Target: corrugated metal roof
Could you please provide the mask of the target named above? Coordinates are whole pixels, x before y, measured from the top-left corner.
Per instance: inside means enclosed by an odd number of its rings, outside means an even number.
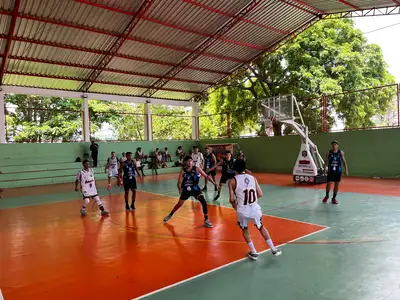
[[[204,90],[247,62],[275,46],[278,42],[320,14],[352,11],[357,8],[368,9],[375,7],[392,7],[396,5],[393,0],[349,0],[345,1],[331,0],[262,0],[227,32],[216,41],[211,37],[254,0],[152,0],[138,20],[133,18],[146,1],[118,0],[21,0],[8,56],[3,84],[10,85],[72,90],[76,91],[90,78],[91,85],[89,91],[113,94],[141,96],[149,87],[179,67],[174,79],[168,81],[152,97],[189,100],[197,92]],[[4,56],[15,0],[2,0],[0,4],[0,55]],[[211,42],[203,52],[193,55],[199,46]],[[123,31],[127,28],[131,29],[125,38]],[[189,64],[184,61],[190,57],[194,58]]]

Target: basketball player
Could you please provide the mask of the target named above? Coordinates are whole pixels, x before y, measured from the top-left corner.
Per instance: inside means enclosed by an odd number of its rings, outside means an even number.
[[[211,177],[206,175],[202,169],[198,167],[194,166],[193,161],[191,156],[186,156],[183,161],[183,166],[180,172],[177,185],[180,195],[179,201],[174,207],[170,213],[164,219],[164,223],[168,222],[172,217],[177,210],[183,205],[186,200],[193,197],[201,202],[202,208],[204,216],[204,226],[209,228],[213,227],[212,223],[208,220],[208,210],[206,201],[204,195],[200,189],[199,184],[200,175],[205,177],[214,184],[216,184]]]
[[[253,260],[257,260],[258,255],[251,238],[248,228],[248,224],[250,220],[252,221],[266,241],[270,248],[273,255],[278,256],[282,254],[281,250],[275,247],[269,233],[262,223],[262,210],[258,203],[258,198],[261,198],[263,195],[262,191],[256,179],[251,175],[245,173],[246,169],[246,164],[244,160],[239,159],[235,161],[234,168],[236,172],[236,176],[231,179],[228,184],[229,186],[230,202],[232,206],[236,211],[238,224],[242,230],[243,236],[251,250],[248,254],[248,257]]]
[[[324,169],[327,170],[327,176],[326,195],[323,200],[323,203],[327,203],[328,200],[332,181],[334,184],[334,188],[332,200],[331,199],[332,204],[340,204],[336,199],[337,194],[339,189],[339,184],[341,180],[342,170],[342,162],[345,169],[346,175],[348,177],[348,168],[346,160],[344,154],[344,152],[339,149],[339,145],[337,141],[332,141],[331,146],[332,144],[332,149],[326,155],[325,164]]]
[[[95,200],[103,216],[109,215],[109,211],[105,210],[98,195],[94,176],[93,171],[89,168],[89,164],[90,166],[89,160],[82,161],[83,169],[77,173],[75,184],[75,191],[79,191],[78,186],[80,182],[80,189],[82,193],[83,197],[84,203],[80,211],[81,216],[86,216],[86,207],[89,203],[91,198]]]
[[[122,152],[122,157],[120,159],[120,163],[124,163],[122,162],[126,161],[126,156],[125,152]]]
[[[212,168],[209,170],[215,170],[217,167],[222,165],[222,173],[219,184],[218,188],[218,192],[214,200],[215,202],[218,198],[219,200],[220,195],[223,185],[227,183],[227,181],[235,176],[234,163],[235,161],[233,157],[232,158],[232,154],[229,150],[225,152],[225,157],[219,161],[217,165],[216,165]],[[247,169],[245,173],[250,173]]]
[[[108,170],[108,185],[107,189],[110,190],[111,188],[111,178],[113,177],[117,178],[119,184],[120,182],[118,174],[118,160],[116,156],[114,151],[111,152],[111,157],[108,158],[107,161],[104,172],[106,173]]]
[[[203,169],[204,163],[204,159],[203,155],[199,150],[198,146],[193,146],[193,151],[191,156],[193,161],[193,165],[195,166]]]
[[[126,161],[120,165],[119,170],[119,178],[123,180],[123,184],[125,193],[125,205],[126,211],[131,211],[129,210],[135,211],[136,189],[137,189],[136,174],[140,179],[142,178],[136,165],[136,162],[132,160],[132,152],[126,152]],[[129,190],[133,191],[132,192],[132,202],[130,207],[128,201],[129,194]]]
[[[216,182],[215,175],[216,177],[216,171],[214,170],[210,170],[217,163],[215,155],[212,153],[212,149],[210,147],[206,147],[205,150],[206,150],[205,161],[205,173],[210,176],[211,176],[214,182]],[[206,177],[205,180],[205,185],[203,189],[203,191],[206,191],[207,189],[207,183],[208,181]],[[217,191],[217,185],[215,185],[215,191]]]

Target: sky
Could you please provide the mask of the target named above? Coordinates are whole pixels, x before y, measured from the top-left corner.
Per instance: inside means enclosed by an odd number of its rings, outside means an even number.
[[[382,16],[370,17],[354,18],[356,27],[362,31],[368,39],[369,43],[373,43],[379,45],[382,49],[385,61],[388,63],[390,73],[396,78],[396,82],[400,84],[400,58],[399,54],[400,44],[400,15],[393,15],[391,16]],[[379,30],[378,29],[388,26],[394,25],[395,23],[397,25]],[[369,31],[378,30],[373,32]]]

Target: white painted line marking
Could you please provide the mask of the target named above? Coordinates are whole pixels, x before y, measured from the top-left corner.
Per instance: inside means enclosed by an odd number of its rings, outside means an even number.
[[[250,259],[246,257],[243,258],[235,261],[234,261],[219,267],[213,269],[195,276],[170,285],[146,294],[133,299],[134,300],[139,300],[158,293],[171,288],[182,284],[205,275],[211,273],[229,266],[239,262],[242,261]],[[323,231],[329,229],[329,226],[318,231],[313,232],[309,234],[302,236],[282,244],[281,244],[276,247],[281,247],[301,239],[312,235]],[[261,254],[270,251],[270,249],[265,250],[258,253]]]

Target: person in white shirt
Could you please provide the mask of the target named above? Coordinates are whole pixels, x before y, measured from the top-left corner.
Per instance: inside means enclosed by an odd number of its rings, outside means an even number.
[[[281,250],[275,247],[269,234],[269,233],[262,223],[262,211],[257,199],[262,197],[263,193],[256,179],[251,175],[245,173],[246,169],[246,161],[239,159],[235,161],[234,168],[236,175],[234,178],[230,179],[228,184],[229,186],[230,202],[232,206],[236,211],[238,224],[242,230],[243,236],[251,250],[248,254],[248,257],[253,260],[257,260],[258,255],[251,238],[248,228],[249,221],[251,220],[258,229],[266,241],[270,248],[273,255],[278,256],[282,254]]]
[[[111,152],[111,157],[108,158],[105,168],[104,172],[107,173],[108,170],[108,185],[107,189],[110,190],[111,188],[111,178],[113,177],[117,178],[119,185],[120,183],[118,179],[118,159],[115,155],[115,151]]]
[[[199,168],[203,169],[204,163],[204,159],[203,155],[199,150],[198,146],[193,146],[193,151],[191,156],[192,158],[193,164],[195,167],[199,167]]]
[[[80,189],[82,193],[83,197],[84,203],[80,211],[81,216],[86,216],[86,207],[89,203],[91,198],[95,200],[103,216],[109,215],[109,211],[105,210],[99,197],[97,190],[94,176],[93,172],[89,167],[89,160],[82,161],[83,169],[77,173],[75,184],[75,191],[79,191],[78,184],[80,184]]]

